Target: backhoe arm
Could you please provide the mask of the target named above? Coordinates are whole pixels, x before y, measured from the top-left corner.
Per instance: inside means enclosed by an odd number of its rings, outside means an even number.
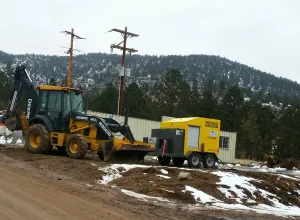
[[[15,111],[16,106],[20,99],[21,94],[24,90],[27,100],[26,103],[26,113],[25,113],[27,120],[31,118],[34,114],[38,99],[38,94],[30,77],[24,65],[18,65],[15,70],[13,88],[11,92],[6,112],[3,118],[3,121],[7,128],[12,131],[17,130],[21,130],[20,123],[20,115],[16,114],[16,109]],[[18,113],[21,114],[23,113]]]

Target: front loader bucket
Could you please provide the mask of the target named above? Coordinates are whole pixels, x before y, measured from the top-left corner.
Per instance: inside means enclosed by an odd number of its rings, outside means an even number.
[[[113,143],[112,141],[108,141],[104,143],[102,148],[103,152],[103,160],[105,161],[109,161],[112,155],[111,155],[112,153]]]
[[[102,146],[103,155],[104,161],[119,162],[132,162],[137,163],[142,162],[144,158],[149,152],[153,152],[155,147],[154,145],[147,144],[140,142],[135,142],[132,144],[129,142],[125,140],[114,139],[113,141],[108,141],[104,144]]]

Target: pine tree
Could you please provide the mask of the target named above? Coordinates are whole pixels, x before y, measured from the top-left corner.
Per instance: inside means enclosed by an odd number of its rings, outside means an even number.
[[[241,125],[241,130],[239,133],[239,139],[237,147],[237,151],[242,152],[246,152],[246,156],[250,159],[263,159],[264,152],[263,151],[263,146],[262,139],[259,132],[259,127],[257,123],[258,119],[258,117],[255,112],[250,110],[247,114],[244,120],[242,120]]]
[[[200,101],[200,107],[198,111],[198,115],[201,117],[212,118],[218,118],[218,113],[217,115],[218,108],[218,104],[216,99],[213,94],[212,89],[208,87],[203,92],[202,97]]]
[[[102,91],[99,95],[99,93],[90,99],[89,108],[90,109],[94,111],[99,111],[99,112],[115,114],[117,113],[118,106],[118,91],[114,86],[112,83],[110,83],[106,85],[106,86]]]
[[[67,86],[67,82],[68,82],[67,76],[63,78],[61,82],[60,86],[65,87]]]
[[[243,116],[243,112],[242,110],[244,102],[243,97],[243,95],[240,89],[236,86],[233,86],[228,89],[223,98],[222,103],[220,107],[220,118],[222,121],[221,126],[223,130],[229,131],[233,131],[235,132],[239,130],[241,121]]]
[[[300,118],[300,108],[298,105],[297,107],[289,108],[285,113],[279,120],[278,123],[277,146],[277,155],[283,158],[288,157],[296,157],[300,158],[300,122],[299,124]]]
[[[50,85],[56,86],[57,84],[56,80],[53,78],[51,78],[49,84]]]
[[[194,81],[192,86],[190,98],[189,96],[189,103],[190,103],[188,107],[188,111],[191,117],[192,116],[199,116],[199,111],[201,107],[200,104],[200,94],[198,90],[199,90],[198,86],[197,81]]]
[[[146,108],[146,101],[144,95],[142,91],[139,87],[135,82],[133,82],[125,89],[124,96],[124,109],[127,109],[129,112],[129,116],[132,117],[141,118],[145,118],[147,113]]]
[[[164,74],[162,78],[160,83],[156,85],[155,90],[156,96],[158,100],[162,115],[173,116],[178,117],[182,117],[188,114],[188,107],[187,103],[189,103],[188,98],[186,98],[190,96],[190,88],[180,71],[177,69],[171,69]]]

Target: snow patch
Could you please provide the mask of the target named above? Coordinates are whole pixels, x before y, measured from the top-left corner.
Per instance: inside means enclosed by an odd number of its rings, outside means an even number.
[[[0,139],[0,144],[6,144],[6,140],[4,136],[1,136]]]
[[[234,198],[234,197],[230,192],[229,190],[233,191],[237,196],[239,198],[235,198],[237,202],[242,203],[241,199],[248,199],[248,197],[243,191],[240,187],[247,189],[251,192],[254,192],[257,188],[248,182],[248,181],[253,180],[255,179],[247,177],[237,175],[237,174],[225,172],[218,171],[212,173],[220,177],[220,182],[216,183],[219,184],[225,185],[229,186],[229,189],[221,187],[218,187],[219,190],[226,195],[226,197],[230,198]],[[238,184],[239,188],[236,187]]]
[[[263,214],[268,214],[280,216],[300,216],[300,208],[296,207],[282,207],[280,208],[268,206],[269,205],[260,204],[256,206],[251,207],[240,204],[234,204],[218,203],[214,203],[214,206],[220,208],[228,209],[233,210],[239,210],[252,211]]]
[[[196,201],[201,201],[201,203],[208,203],[221,202],[223,202],[219,200],[199,190],[189,186],[185,186],[185,191],[189,191],[193,192],[191,193]]]
[[[277,167],[279,168],[272,168],[275,170],[281,171],[285,171],[286,169],[287,168],[283,168]]]
[[[144,195],[143,194],[135,193],[135,192],[123,189],[121,189],[121,193],[122,192],[127,195],[133,197],[137,198],[137,199],[145,201],[152,200],[157,200],[163,202],[171,202],[170,200],[160,197],[156,197]]]
[[[156,176],[167,179],[170,179],[171,177],[163,175],[156,175]]]
[[[22,144],[22,141],[19,137],[18,140],[17,139],[16,144]]]
[[[270,172],[266,169],[260,169],[257,171],[262,172]]]
[[[108,174],[107,175],[102,176],[102,180],[98,180],[97,182],[101,184],[107,184],[112,181],[121,177],[123,176],[119,173],[123,173],[129,171],[130,169],[137,168],[147,168],[151,166],[132,164],[114,164],[109,166],[103,167],[98,167],[98,170],[100,170]]]
[[[231,164],[227,164],[225,165],[231,168],[234,166]]]
[[[9,144],[11,144],[13,139],[14,138],[9,138],[11,139],[7,139],[6,143]]]
[[[300,207],[292,206],[287,206],[279,202],[278,197],[274,194],[262,189],[257,188],[252,184],[248,181],[260,181],[256,179],[238,175],[233,173],[229,173],[218,171],[212,173],[220,177],[220,182],[216,183],[226,185],[230,188],[229,189],[220,187],[218,189],[225,194],[225,196],[233,198],[239,203],[242,203],[241,199],[248,199],[248,203],[253,200],[249,200],[249,196],[245,195],[241,188],[247,189],[251,194],[253,198],[257,198],[254,194],[255,191],[259,191],[259,194],[274,204],[272,206],[259,204],[258,206],[252,206],[248,207],[241,204],[227,204],[217,203],[213,205],[225,208],[238,209],[243,209],[250,210],[262,213],[276,214],[280,215],[282,213],[285,215],[295,215],[300,216]],[[228,190],[235,192],[238,198],[235,198]],[[237,188],[236,186],[240,186]]]
[[[297,180],[295,181],[300,181],[300,179],[299,178],[295,178],[287,175],[281,174],[279,174],[277,175],[288,179]]]
[[[163,169],[162,169],[159,171],[163,174],[167,175],[168,173],[168,171]]]

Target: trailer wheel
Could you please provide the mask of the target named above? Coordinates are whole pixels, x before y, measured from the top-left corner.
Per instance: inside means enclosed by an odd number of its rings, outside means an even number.
[[[210,154],[207,155],[206,154],[203,160],[203,166],[206,168],[213,168],[215,166],[216,160],[214,155]]]
[[[163,157],[159,156],[158,159],[158,161],[161,166],[165,166],[169,165],[169,164],[171,160],[171,158],[169,157]]]
[[[173,164],[178,167],[181,167],[183,164],[185,159],[181,158],[172,158]]]
[[[191,167],[198,167],[196,168],[200,167],[201,163],[201,158],[200,154],[196,153],[191,153],[188,158],[188,166]]]

